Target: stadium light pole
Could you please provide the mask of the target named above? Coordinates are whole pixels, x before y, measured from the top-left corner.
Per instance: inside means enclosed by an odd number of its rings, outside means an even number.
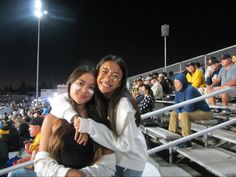
[[[36,106],[38,106],[39,89],[39,60],[40,44],[40,21],[43,14],[47,14],[47,11],[44,11],[42,14],[42,5],[41,0],[35,0],[35,9],[34,13],[38,20],[37,21],[38,24],[37,25],[38,29],[37,27],[37,61],[36,68],[37,66],[36,71]]]
[[[165,37],[164,38],[164,72],[166,72],[167,59],[167,55],[166,52],[167,54],[166,49],[166,37],[170,36],[169,35],[169,25],[165,24],[161,26],[161,36]]]

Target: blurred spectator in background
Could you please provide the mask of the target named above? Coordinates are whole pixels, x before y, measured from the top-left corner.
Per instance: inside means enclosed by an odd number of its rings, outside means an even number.
[[[158,82],[161,84],[163,92],[163,96],[167,96],[165,95],[169,94],[170,90],[168,82],[167,82],[165,74],[161,73],[158,75]]]
[[[153,76],[151,80],[152,87],[151,88],[155,99],[162,99],[163,97],[163,90],[162,85],[158,82],[158,78],[155,76]]]
[[[135,86],[132,90],[132,94],[137,103],[138,105],[142,99],[143,101],[144,95],[139,92],[140,85],[138,88],[136,87]]]
[[[150,85],[146,84],[144,84],[140,86],[141,90],[143,91],[144,97],[139,104],[140,112],[142,114],[153,111],[154,106],[154,102],[155,102],[153,93],[151,88]]]
[[[151,83],[152,75],[149,75],[145,78],[144,83],[145,84],[147,84],[151,86],[152,84]]]
[[[212,59],[211,62],[210,66],[212,70],[209,70],[208,75],[206,81],[207,86],[211,85],[212,83],[217,77],[222,66],[221,65],[217,59],[215,58],[216,59]],[[220,86],[220,83],[218,83],[218,86]]]
[[[173,83],[175,75],[173,71],[169,71],[168,76],[169,78],[172,82]]]
[[[236,63],[236,54],[232,55],[232,61],[235,65]]]
[[[4,140],[7,145],[8,149],[9,152],[20,151],[21,145],[20,141],[20,137],[17,130],[14,126],[10,121],[2,120],[1,123],[1,130],[0,128],[1,133],[0,135],[2,139],[3,140]]]
[[[3,125],[0,121],[0,170],[3,168],[5,168],[5,165],[8,159],[8,148],[6,142],[2,139],[2,135],[7,134],[5,133],[9,133],[9,131],[5,130],[4,129]]]
[[[195,63],[191,62],[186,65],[186,69],[188,72],[186,75],[187,80],[193,87],[198,88],[202,88],[206,86],[204,76],[200,70],[195,67]]]
[[[232,59],[230,55],[226,53],[221,56],[221,63],[222,67],[217,77],[213,82],[208,88],[207,92],[210,93],[214,91],[222,89],[228,87],[236,87],[236,65],[232,63]],[[234,99],[236,96],[236,94],[233,94],[223,93],[219,96],[221,96],[222,102],[224,106],[228,106],[230,99]],[[208,103],[214,105],[215,103],[215,97],[212,97],[208,99]],[[222,83],[220,87],[216,87],[218,83]]]
[[[181,121],[182,129],[182,136],[187,136],[191,134],[191,121],[198,120],[206,120],[211,118],[212,114],[212,113],[208,105],[205,100],[203,100],[198,102],[186,105],[182,107],[178,108],[171,112],[170,116],[169,125],[169,130],[173,132],[177,132],[178,124],[179,121]],[[175,104],[183,102],[197,97],[201,96],[198,90],[189,84],[184,74],[180,73],[175,76],[174,84],[176,92],[175,93]],[[191,142],[187,142],[184,146],[189,147],[187,146],[191,146]]]
[[[204,76],[204,69],[203,69],[201,64],[199,63],[201,62],[195,62],[195,66],[197,70],[198,68],[202,73]]]
[[[35,118],[32,118],[30,122],[29,123],[29,128],[30,136],[34,139],[32,143],[27,143],[26,141],[25,147],[25,151],[29,153],[29,156],[24,157],[16,161],[14,164],[18,164],[23,163],[30,160],[34,160],[35,156],[39,149],[40,136],[41,128],[43,121],[43,119],[39,117]],[[20,177],[24,176],[31,177],[37,177],[36,172],[35,174],[33,165],[29,166],[25,167],[27,168],[22,168],[17,170],[11,171],[8,175],[8,177]]]
[[[207,65],[204,76],[206,82],[206,80],[209,74],[209,72],[213,72],[212,68],[210,66],[213,60],[216,60],[216,57],[212,56],[211,56],[207,58]]]

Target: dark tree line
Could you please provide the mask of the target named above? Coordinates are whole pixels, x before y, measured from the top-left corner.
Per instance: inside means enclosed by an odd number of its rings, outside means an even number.
[[[0,88],[1,95],[2,94],[27,94],[33,92],[35,92],[36,88],[36,87],[29,84],[28,85],[23,81],[22,81],[18,88],[13,88],[11,85],[3,87],[4,88]],[[51,83],[43,83],[39,85],[39,89],[52,89],[57,87]]]

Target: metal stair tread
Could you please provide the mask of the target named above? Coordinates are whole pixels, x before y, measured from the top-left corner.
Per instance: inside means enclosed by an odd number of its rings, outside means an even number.
[[[236,164],[236,154],[234,153],[221,148],[214,148],[198,147],[196,148],[189,148],[177,149],[178,152],[186,157],[202,166],[214,174],[218,176],[223,176],[221,177],[228,176],[236,176],[236,172],[235,168]]]
[[[181,135],[178,134],[167,130],[163,128],[159,127],[145,127],[145,129],[146,133],[150,134],[159,138],[164,139],[169,141],[171,140],[175,140],[181,138]]]
[[[233,131],[221,129],[218,129],[208,133],[208,135],[212,136],[219,139],[229,142],[234,143],[236,144],[236,133]],[[200,131],[205,129],[207,128],[203,125],[201,125],[197,123],[192,122],[191,125],[191,129],[195,131]]]

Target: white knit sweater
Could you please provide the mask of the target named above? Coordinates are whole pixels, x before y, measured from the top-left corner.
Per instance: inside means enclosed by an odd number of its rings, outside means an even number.
[[[110,149],[115,151],[117,161],[116,165],[126,168],[139,171],[143,171],[145,164],[147,160],[147,148],[146,144],[145,139],[140,129],[136,126],[134,117],[135,111],[128,99],[124,96],[119,102],[117,108],[117,115],[116,128],[118,133],[118,137],[109,129],[104,125],[96,122],[89,118],[81,118],[80,131],[84,133],[88,133],[93,140],[102,145]],[[52,108],[51,112],[54,116],[63,118],[70,122],[72,118],[76,113],[68,101],[67,93],[56,97],[50,102]]]

